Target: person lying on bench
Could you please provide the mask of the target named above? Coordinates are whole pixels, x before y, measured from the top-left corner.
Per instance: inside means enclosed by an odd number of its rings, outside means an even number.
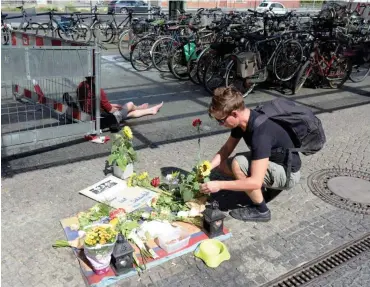
[[[163,105],[163,102],[157,105],[150,107],[147,103],[137,106],[133,102],[129,102],[123,105],[115,104],[110,103],[105,92],[101,88],[101,97],[100,101],[101,105],[101,124],[102,128],[108,127],[114,130],[118,129],[121,122],[129,118],[136,118],[141,117],[147,115],[155,115],[160,109]],[[91,77],[86,77],[86,80],[80,83],[77,89],[77,97],[82,110],[87,113],[92,115],[95,114],[95,77],[93,76]]]

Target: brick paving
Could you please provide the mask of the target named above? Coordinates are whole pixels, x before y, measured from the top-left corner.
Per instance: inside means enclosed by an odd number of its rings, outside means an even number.
[[[370,231],[370,216],[356,214],[330,206],[313,195],[307,187],[307,176],[319,169],[336,167],[357,169],[370,172],[370,103],[370,79],[357,85],[347,84],[343,91],[325,90],[304,90],[301,94],[290,97],[297,101],[311,106],[323,122],[328,141],[324,151],[310,157],[303,157],[302,181],[290,191],[284,191],[268,204],[272,212],[272,221],[267,223],[243,223],[227,217],[225,224],[233,233],[233,237],[225,242],[231,254],[231,259],[215,269],[208,268],[191,254],[186,255],[149,270],[140,277],[133,277],[112,286],[258,286],[350,240]],[[78,263],[69,249],[54,250],[51,246],[56,239],[65,239],[59,220],[92,206],[95,202],[77,193],[78,191],[104,177],[105,156],[53,167],[53,153],[60,159],[70,158],[84,152],[83,147],[76,150],[71,146],[7,164],[14,169],[23,165],[35,165],[49,160],[51,167],[13,175],[9,174],[2,178],[2,286],[84,286],[78,267]],[[126,87],[120,82],[116,92],[108,93],[111,99],[128,98],[152,102],[164,99],[168,101],[159,115],[128,122],[139,135],[144,135],[150,144],[141,138],[142,147],[138,152],[140,161],[137,165],[138,170],[146,170],[153,175],[159,175],[160,168],[175,167],[189,170],[193,165],[197,156],[192,152],[197,145],[191,125],[192,118],[199,117],[204,121],[205,128],[202,141],[204,158],[211,158],[228,136],[214,123],[209,120],[204,111],[209,99],[206,95],[187,84],[172,83],[166,87],[159,87],[162,80],[150,72],[143,81],[143,85],[153,79],[157,82],[152,92],[158,92],[159,96],[151,97],[150,89]],[[353,278],[352,285],[343,284],[351,277],[327,276],[323,286],[368,286],[368,266],[365,259],[352,264],[346,272]],[[252,106],[282,94],[270,90],[261,90],[246,98],[246,103]],[[108,78],[116,75],[108,69],[114,69],[113,63],[106,63],[104,77]],[[88,144],[89,153],[101,149],[108,150],[107,146]],[[175,90],[186,86],[191,92],[179,95]],[[130,77],[130,70],[124,65],[124,73]],[[244,143],[239,145],[238,152],[245,149]],[[114,91],[113,80],[109,87]],[[164,95],[163,89],[170,93]],[[358,285],[365,281],[367,285]]]

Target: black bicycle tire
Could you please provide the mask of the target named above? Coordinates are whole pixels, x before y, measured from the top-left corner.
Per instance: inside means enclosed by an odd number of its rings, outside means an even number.
[[[352,70],[352,62],[350,58],[345,58],[347,62],[347,69],[345,75],[340,81],[340,83],[336,86],[333,85],[333,80],[331,80],[327,77],[325,77],[328,82],[330,87],[334,89],[340,89],[349,78]],[[329,71],[330,73],[330,68]]]
[[[126,54],[125,56],[122,50],[121,52],[121,44],[120,44],[124,33],[129,32],[130,32],[130,29],[127,30],[123,32],[122,32],[120,36],[117,44],[118,48],[119,51],[121,55],[126,61],[130,61],[130,58],[131,46],[129,46],[128,57]],[[134,37],[133,41],[134,39],[135,41],[135,37],[136,37],[133,33]]]
[[[88,25],[87,25],[83,23],[80,23],[77,25],[81,26],[85,26],[85,29],[88,31],[90,31],[90,35],[87,39],[83,39],[85,40],[80,42],[85,43],[89,43],[92,37],[91,31]],[[78,41],[79,41],[80,38],[79,37],[76,39],[75,40],[74,35],[73,33],[72,38],[73,40]],[[80,29],[81,27],[76,28],[76,25],[75,27],[76,29]]]
[[[58,27],[57,31],[58,35],[60,38],[60,39],[65,40],[70,40],[68,41],[72,40],[72,36],[71,38],[63,37],[61,33],[62,32],[65,34],[63,30]]]
[[[281,81],[284,82],[291,80],[293,78],[300,68],[300,65],[298,65],[298,66],[294,72],[288,77],[283,78],[279,77],[277,72],[276,63],[278,58],[279,52],[280,54],[283,50],[283,46],[281,46],[277,52],[274,57],[273,67],[273,71],[276,78]],[[300,49],[300,53],[301,55],[299,61],[300,63],[302,60],[304,55],[302,46],[298,41],[294,40],[289,40],[283,44],[290,44],[292,43],[298,45]]]
[[[209,52],[213,53],[216,57],[217,54],[216,51],[210,48],[206,48],[206,51],[200,55],[198,59],[197,70],[197,78],[200,84],[204,84],[203,79],[204,81],[204,72],[202,76],[201,71],[203,61],[205,61],[203,57]]]
[[[2,41],[4,38],[4,42],[2,42],[2,45],[7,45],[9,43],[10,39],[10,31],[8,29],[4,29],[3,27],[2,32]]]
[[[176,55],[176,53],[184,53],[183,49],[184,49],[182,45],[175,50],[169,58],[169,64],[171,73],[175,76],[175,78],[179,79],[180,80],[185,80],[189,79],[188,71],[186,69],[186,72],[182,73],[181,74],[176,72],[173,68],[174,68],[174,59]]]
[[[308,77],[306,77],[302,83],[299,82],[307,68],[311,65],[311,61],[309,60],[307,60],[300,68],[296,75],[296,76],[293,83],[292,90],[292,94],[295,94],[300,91],[306,81]]]
[[[106,31],[110,29],[111,29],[112,33],[109,38],[108,36],[106,40],[102,40],[102,41],[107,43],[108,42],[112,42],[110,41],[114,38],[116,31],[116,30],[113,24],[111,23],[109,23],[108,27],[106,27],[104,31]]]
[[[355,78],[351,77],[352,73],[349,75],[349,79],[353,82],[355,83],[359,83],[363,81],[369,76],[370,72],[370,65],[366,73],[365,72],[365,76],[360,80],[355,80],[353,79]],[[353,70],[353,67],[352,68]]]
[[[173,38],[169,37],[163,37],[158,39],[154,42],[152,47],[151,50],[151,59],[153,63],[153,65],[158,71],[163,72],[171,72],[169,65],[168,66],[168,61],[171,56],[172,55],[168,55],[166,60],[165,58],[165,60],[167,63],[164,64],[169,68],[167,69],[161,68],[157,66],[154,60],[153,55],[154,45],[155,45],[160,41],[165,39],[170,40],[176,41]],[[171,51],[170,53],[172,53]]]
[[[210,82],[208,81],[207,80],[207,74],[208,70],[212,67],[212,63],[215,61],[223,61],[222,57],[218,55],[214,58],[216,59],[212,59],[211,63],[207,66],[204,72],[203,79],[203,83],[204,87],[209,94],[213,95],[213,92],[215,88],[209,87],[208,83]],[[211,77],[210,81],[212,79]]]
[[[155,39],[150,37],[145,37],[143,38],[142,38],[133,45],[134,46],[130,54],[130,59],[131,65],[135,70],[140,72],[149,70],[153,65],[152,61],[150,61],[150,64],[144,69],[140,69],[133,63],[137,61],[133,61],[133,57],[135,50],[142,41],[146,41],[148,40],[153,41],[154,44]]]
[[[45,32],[42,35],[43,36],[48,36],[49,24],[50,23],[41,23],[40,25],[39,23],[39,27],[36,31],[36,35],[40,35],[39,32],[40,27],[43,29],[41,30]]]

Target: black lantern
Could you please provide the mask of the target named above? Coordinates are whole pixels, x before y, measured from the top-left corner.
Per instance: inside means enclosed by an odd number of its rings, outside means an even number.
[[[209,237],[209,238],[213,238],[224,234],[223,231],[223,221],[226,216],[219,210],[219,205],[217,201],[213,201],[210,205],[206,206],[205,212],[204,210],[203,213],[203,225],[204,229]]]
[[[129,271],[133,268],[133,254],[134,250],[130,243],[127,241],[121,233],[119,233],[118,236],[111,258],[111,266],[116,275],[121,275]]]

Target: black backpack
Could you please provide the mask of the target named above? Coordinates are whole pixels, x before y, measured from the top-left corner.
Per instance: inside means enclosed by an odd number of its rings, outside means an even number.
[[[300,152],[306,155],[310,155],[314,154],[322,149],[326,141],[325,134],[320,119],[317,118],[309,108],[298,105],[294,102],[283,98],[279,98],[254,109],[261,114],[255,120],[253,127],[254,130],[256,128],[268,119],[272,120],[284,128],[290,136],[296,148],[287,149],[288,156],[287,169],[287,179],[286,186],[288,185],[291,171],[291,162],[292,152]]]

